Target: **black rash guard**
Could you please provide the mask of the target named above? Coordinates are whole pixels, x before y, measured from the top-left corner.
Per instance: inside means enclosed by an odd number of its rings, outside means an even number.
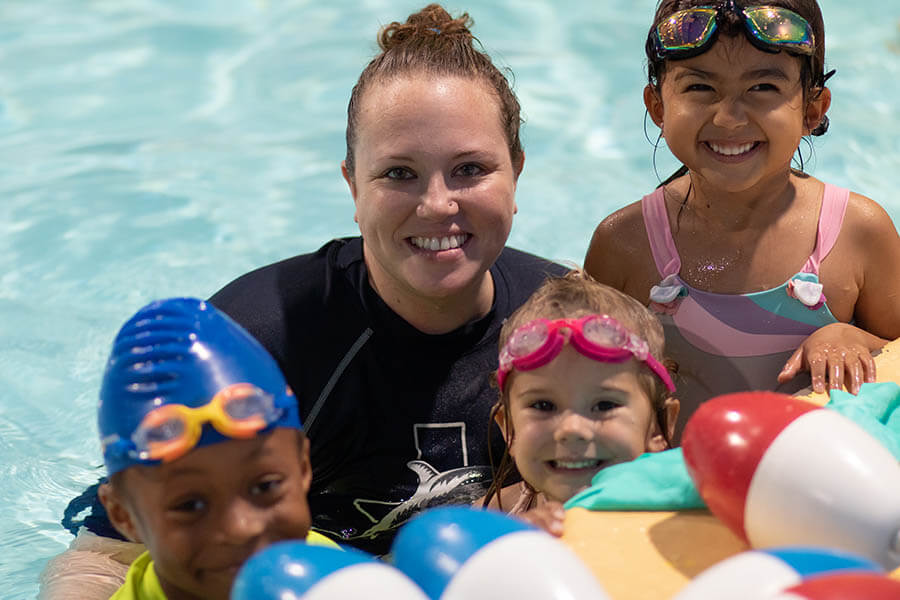
[[[313,481],[309,496],[315,529],[340,541],[377,554],[386,553],[395,528],[419,510],[434,505],[470,503],[485,493],[491,478],[488,450],[489,434],[493,434],[494,451],[502,453],[502,440],[496,427],[490,427],[489,411],[498,394],[489,384],[489,374],[497,368],[497,341],[502,321],[540,285],[548,274],[564,274],[565,268],[520,251],[505,248],[491,270],[495,290],[493,306],[487,315],[447,334],[433,335],[420,332],[392,311],[369,285],[360,237],[332,241],[314,253],[291,258],[244,275],[213,296],[210,301],[250,331],[276,358],[300,402],[301,418],[311,442]]]
[[[301,419],[311,443],[313,478],[309,496],[314,529],[336,540],[377,555],[387,554],[396,528],[421,509],[444,504],[468,504],[485,493],[491,480],[489,444],[499,458],[503,442],[498,429],[489,422],[489,409],[498,397],[489,376],[497,367],[497,342],[502,321],[528,298],[548,275],[564,275],[565,267],[507,247],[490,270],[494,283],[494,300],[490,313],[447,334],[423,334],[392,311],[372,289],[363,257],[362,239],[358,237],[333,240],[315,252],[294,257],[244,274],[211,297],[210,301],[253,334],[279,363],[300,404]]]

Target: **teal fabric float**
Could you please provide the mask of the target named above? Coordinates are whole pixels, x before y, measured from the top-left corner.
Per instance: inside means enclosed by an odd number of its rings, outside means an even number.
[[[688,474],[680,447],[656,453],[645,453],[633,461],[614,465],[600,471],[594,476],[591,487],[575,495],[564,504],[565,509],[579,507],[594,510],[625,511],[667,511],[706,508]]]
[[[862,384],[859,396],[855,396],[847,392],[835,390],[830,393],[830,400],[825,406],[854,421],[884,445],[896,457],[900,461],[900,385],[892,382]]]

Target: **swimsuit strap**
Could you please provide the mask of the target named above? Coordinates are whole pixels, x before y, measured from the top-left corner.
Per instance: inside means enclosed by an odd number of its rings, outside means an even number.
[[[653,192],[643,197],[641,203],[641,207],[645,226],[653,257],[660,276],[664,278],[670,275],[676,274],[680,271],[681,263],[672,235],[665,204],[664,187],[659,187]]]
[[[816,246],[803,268],[801,272],[818,274],[821,262],[829,253],[833,247],[839,235],[849,197],[849,190],[826,183],[824,190],[818,225]]]
[[[519,483],[520,496],[515,503],[506,513],[510,515],[519,515],[535,507],[537,498],[537,491],[529,485],[524,480]]]

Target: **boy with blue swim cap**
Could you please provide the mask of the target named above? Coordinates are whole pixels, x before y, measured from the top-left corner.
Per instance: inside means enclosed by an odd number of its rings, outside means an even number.
[[[113,597],[117,600],[205,598],[227,600],[236,571],[251,554],[276,541],[310,537],[311,516],[306,498],[311,479],[308,441],[300,423],[297,402],[274,360],[254,338],[215,307],[197,299],[177,298],[155,302],[139,310],[117,333],[103,378],[98,415],[101,443],[110,481],[102,486],[99,494],[113,525],[128,539],[145,544],[148,550],[131,564],[125,583]]]

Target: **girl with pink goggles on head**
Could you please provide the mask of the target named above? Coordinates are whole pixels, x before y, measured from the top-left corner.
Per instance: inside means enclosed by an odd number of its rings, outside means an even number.
[[[637,360],[645,363],[660,379],[671,393],[675,391],[675,386],[665,367],[649,353],[647,342],[629,331],[615,319],[607,315],[590,314],[579,318],[569,319],[536,319],[522,326],[513,333],[500,352],[497,376],[498,387],[502,390],[507,376],[514,368],[523,371],[533,370],[547,364],[557,357],[567,341],[582,355],[600,362],[623,362],[633,357]]]
[[[500,335],[500,351],[497,383],[501,391],[490,415],[507,442],[503,454],[494,466],[492,487],[477,504],[516,515],[556,535],[563,534],[564,502],[591,486],[595,475],[608,467],[636,459],[644,453],[668,450],[679,412],[679,401],[674,395],[675,385],[661,361],[666,349],[661,322],[639,301],[576,270],[563,277],[548,278],[504,325]],[[563,350],[568,342],[573,350]]]

